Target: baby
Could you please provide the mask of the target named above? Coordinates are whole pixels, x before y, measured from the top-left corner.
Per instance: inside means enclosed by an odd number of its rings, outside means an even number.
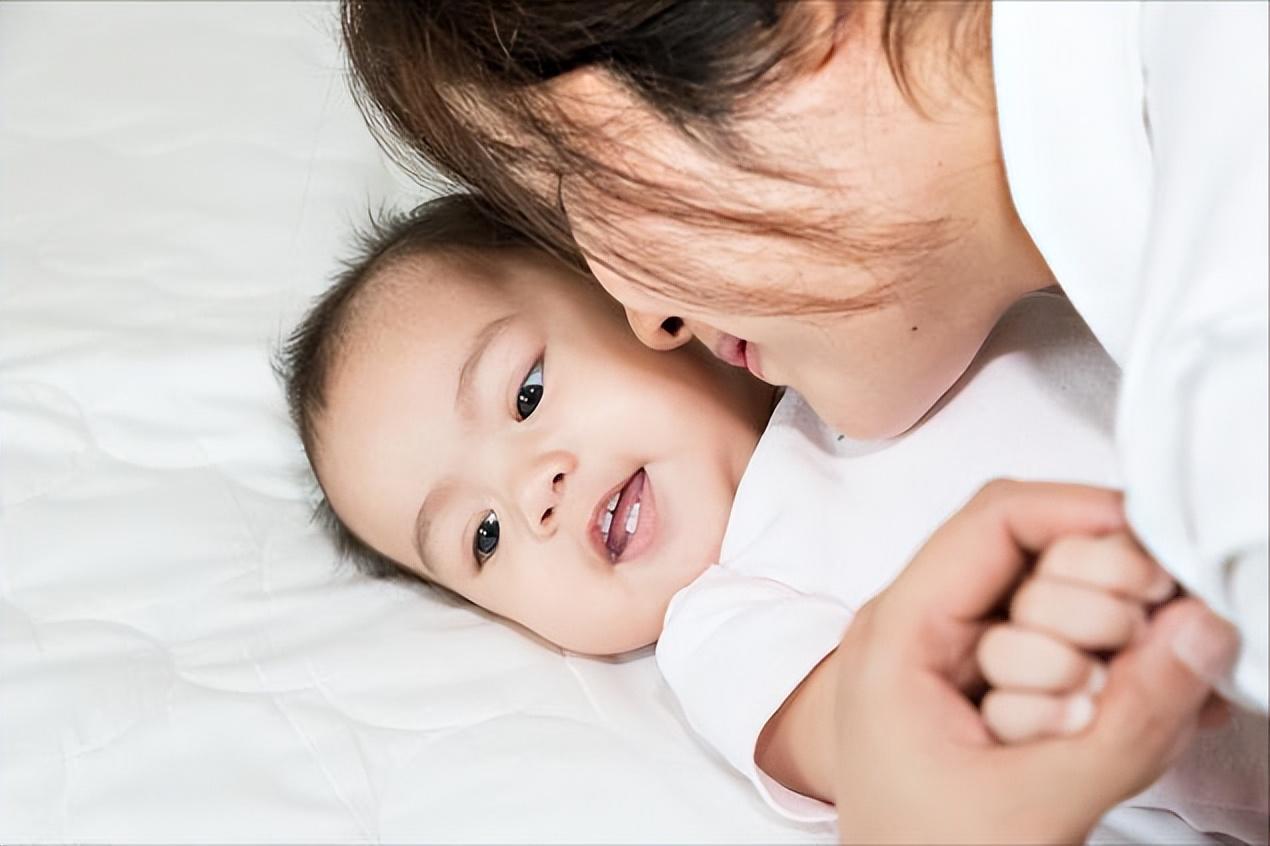
[[[770,777],[755,752],[761,732],[796,687],[838,643],[853,611],[894,577],[933,529],[988,479],[1001,475],[1111,483],[1108,406],[1116,371],[1057,295],[1032,300],[1003,323],[976,366],[931,419],[889,445],[850,443],[827,431],[793,392],[782,395],[697,348],[651,352],[627,330],[621,310],[583,273],[544,254],[483,214],[477,200],[454,195],[433,201],[375,234],[292,336],[283,363],[292,414],[325,497],[323,511],[345,550],[370,573],[423,579],[577,653],[616,654],[658,643],[658,661],[691,721],[781,812],[799,819],[830,818],[828,806]],[[1008,696],[984,713],[990,727],[1006,740],[1079,730],[1091,718],[1099,668],[1085,650],[1115,650],[1130,641],[1146,607],[1171,593],[1173,584],[1126,539],[1110,539],[1100,572],[1029,580],[993,648],[980,650],[984,674]],[[1077,393],[1091,367],[1107,374],[1106,392]],[[1082,368],[1086,376],[1064,385],[1063,368]]]

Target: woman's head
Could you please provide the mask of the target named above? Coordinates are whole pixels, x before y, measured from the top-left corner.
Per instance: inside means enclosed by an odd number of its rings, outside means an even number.
[[[603,286],[625,306],[635,332],[652,347],[671,347],[694,336],[735,364],[750,360],[766,380],[798,388],[829,421],[856,437],[891,434],[910,426],[958,376],[1002,311],[1019,291],[1045,285],[1034,250],[1022,249],[998,157],[982,4],[653,0],[597,4],[586,0],[525,3],[494,0],[385,4],[345,0],[344,27],[360,98],[375,128],[407,164],[430,167],[478,191],[558,255],[583,257]]]
[[[405,573],[436,583],[575,652],[613,653],[640,647],[657,640],[669,598],[717,558],[733,495],[770,408],[772,391],[693,347],[667,355],[649,350],[627,332],[619,308],[588,279],[486,219],[471,198],[455,196],[433,202],[382,229],[296,332],[286,352],[284,369],[291,406],[334,527],[351,551],[376,574]]]

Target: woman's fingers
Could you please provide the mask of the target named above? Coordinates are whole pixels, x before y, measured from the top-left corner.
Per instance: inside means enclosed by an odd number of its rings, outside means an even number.
[[[1096,707],[1092,696],[1086,693],[1059,696],[1042,693],[1007,690],[994,690],[986,696],[980,707],[985,723],[996,738],[1003,743],[1019,743],[1051,737],[1062,737],[1079,733],[1092,722]]]
[[[1030,563],[1031,557],[1052,546],[1058,538],[1073,534],[1103,535],[1125,529],[1121,494],[1113,490],[1066,484],[996,480],[984,486],[964,507],[940,527],[886,593],[889,601],[919,607],[940,607],[950,618],[965,621],[977,620],[990,612]],[[965,561],[976,561],[974,578],[967,578]]]
[[[1071,535],[1059,539],[1045,551],[1037,565],[1037,573],[1042,576],[1100,588],[1140,602],[1156,604],[1169,598],[1176,592],[1176,584],[1166,571],[1126,532],[1116,532],[1102,537]]]
[[[1105,671],[1095,659],[1064,641],[1040,632],[1010,624],[999,624],[988,630],[978,644],[978,660],[985,679],[994,687],[1016,691],[1054,694],[1081,691],[1093,694],[1097,692],[1105,678]]]
[[[1120,598],[1102,589],[1085,587],[1075,583],[1037,576],[1025,582],[1013,596],[1009,615],[1012,623],[1050,635],[1082,649],[1094,651],[1116,650],[1128,646],[1146,627],[1146,608],[1138,602]]]

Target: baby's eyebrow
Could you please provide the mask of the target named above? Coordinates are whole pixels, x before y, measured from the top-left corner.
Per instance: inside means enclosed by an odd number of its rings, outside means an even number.
[[[496,337],[511,324],[514,314],[509,314],[501,318],[493,320],[480,330],[475,337],[469,354],[460,372],[456,391],[455,408],[461,415],[468,418],[472,417],[471,381],[478,368],[483,357]]]
[[[445,485],[439,485],[425,496],[417,513],[415,523],[414,532],[412,540],[421,567],[428,576],[435,579],[437,575],[433,567],[429,565],[430,557],[425,553],[431,546],[430,534],[433,529],[435,512],[437,505],[436,500],[444,497]]]
[[[468,418],[472,418],[471,380],[478,370],[482,359],[498,335],[510,325],[516,314],[512,313],[491,321],[479,330],[473,340],[469,354],[460,371],[455,398],[455,407],[459,414]],[[412,541],[422,569],[431,577],[436,578],[435,569],[429,565],[430,558],[426,553],[432,546],[431,534],[433,527],[438,498],[443,498],[448,493],[449,485],[441,482],[424,497],[416,516]]]

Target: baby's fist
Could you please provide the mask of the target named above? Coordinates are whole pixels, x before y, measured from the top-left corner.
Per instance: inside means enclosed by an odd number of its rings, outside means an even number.
[[[1149,608],[1169,598],[1176,590],[1173,580],[1124,532],[1102,537],[1065,537],[1043,553],[1032,575],[1020,585],[1011,602],[1008,622],[990,628],[979,642],[978,657],[981,670],[992,688],[980,706],[987,727],[1003,742],[1022,742],[1042,737],[1069,735],[1083,730],[1094,718],[1096,697],[1106,676],[1101,662],[1094,653],[1115,652],[1129,645],[1144,629]]]

